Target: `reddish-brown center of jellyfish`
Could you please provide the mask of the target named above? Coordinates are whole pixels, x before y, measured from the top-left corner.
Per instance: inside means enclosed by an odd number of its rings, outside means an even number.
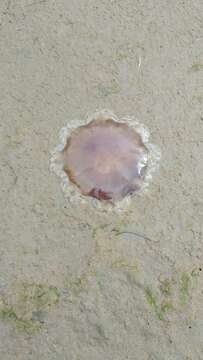
[[[70,181],[76,185],[81,190],[82,194],[105,200],[115,201],[123,198],[128,194],[139,190],[142,186],[144,180],[147,163],[148,151],[143,142],[140,135],[133,129],[124,123],[119,123],[111,119],[97,119],[84,126],[79,127],[73,131],[62,154],[63,159],[64,171],[68,174]]]

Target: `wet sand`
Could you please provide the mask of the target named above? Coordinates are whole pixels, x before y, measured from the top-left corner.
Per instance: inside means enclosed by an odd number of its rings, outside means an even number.
[[[3,360],[173,360],[203,360],[202,330],[203,308],[202,198],[203,192],[202,138],[203,130],[203,4],[201,0],[190,1],[80,0],[75,2],[68,0],[48,1],[26,0],[16,1],[2,0],[0,4],[0,173],[1,184],[0,191],[0,352]],[[50,152],[58,142],[58,132],[69,120],[86,117],[86,113],[105,108],[110,109],[120,116],[133,115],[150,129],[152,142],[162,149],[162,163],[147,192],[135,198],[128,209],[119,214],[98,211],[88,204],[69,204],[61,192],[59,178],[49,172]]]

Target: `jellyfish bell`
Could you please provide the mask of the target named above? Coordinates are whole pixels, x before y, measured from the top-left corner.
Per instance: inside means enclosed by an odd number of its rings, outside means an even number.
[[[150,173],[152,170],[152,156],[153,158],[148,141],[148,132],[137,124],[130,122],[129,118],[124,121],[118,119],[110,113],[98,113],[93,115],[89,122],[83,124],[70,129],[65,128],[64,133],[63,146],[56,149],[54,156],[51,161],[51,168],[61,176],[67,185],[66,187],[72,188],[73,192],[69,191],[69,195],[77,192],[80,194],[79,198],[88,199],[94,198],[103,203],[108,203],[115,204],[132,195],[142,190],[145,186]]]
[[[118,123],[111,119],[104,119],[100,118],[91,122],[84,126],[78,128],[73,131],[63,151],[63,157],[64,171],[68,174],[69,178],[80,190],[83,195],[95,197],[100,200],[109,200],[113,202],[121,199],[129,193],[140,189],[144,180],[143,169],[147,164],[147,158],[148,150],[142,141],[141,137],[135,130],[130,128],[126,123]],[[145,163],[143,168],[144,159]]]

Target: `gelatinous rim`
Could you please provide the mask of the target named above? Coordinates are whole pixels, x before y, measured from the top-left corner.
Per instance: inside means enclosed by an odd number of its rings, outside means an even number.
[[[108,110],[102,110],[87,116],[85,120],[77,120],[69,121],[66,126],[61,129],[59,134],[60,142],[51,153],[50,166],[50,171],[51,171],[61,178],[61,185],[64,195],[69,202],[73,202],[90,203],[99,209],[104,211],[109,210],[114,210],[119,211],[125,208],[136,195],[146,190],[152,178],[153,173],[157,170],[161,156],[160,149],[155,145],[150,143],[149,140],[150,134],[148,129],[144,125],[139,123],[134,117],[127,116],[119,119],[115,114]],[[124,199],[113,204],[83,195],[80,192],[77,186],[70,181],[67,173],[63,170],[62,153],[65,147],[73,129],[86,125],[99,117],[105,119],[111,119],[116,122],[125,123],[137,131],[149,152],[148,155],[148,164],[144,182],[141,191],[126,196]]]

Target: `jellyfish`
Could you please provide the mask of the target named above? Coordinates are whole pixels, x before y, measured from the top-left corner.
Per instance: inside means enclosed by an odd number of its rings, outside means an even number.
[[[128,118],[120,120],[110,113],[98,113],[93,116],[89,122],[74,127],[66,137],[61,148],[57,150],[57,160],[60,164],[63,177],[67,179],[82,196],[96,199],[103,202],[109,202],[113,204],[142,190],[149,175],[151,164],[152,152],[148,143],[148,132],[144,131],[140,131],[140,127],[132,125]],[[56,164],[56,155],[53,162]]]

